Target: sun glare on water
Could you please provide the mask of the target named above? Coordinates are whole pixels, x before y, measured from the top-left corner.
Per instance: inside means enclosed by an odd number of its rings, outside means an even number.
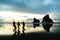
[[[0,17],[3,17],[4,21],[9,21],[7,20],[13,21],[13,20],[17,21],[21,20],[22,21],[26,20],[28,18],[36,18],[41,19],[45,16],[39,14],[31,13],[20,12],[10,11],[0,11]],[[50,16],[51,16],[51,15],[50,14]]]

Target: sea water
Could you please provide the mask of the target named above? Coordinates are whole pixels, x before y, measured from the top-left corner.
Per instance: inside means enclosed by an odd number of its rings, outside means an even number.
[[[0,35],[13,35],[14,34],[13,30],[14,28],[12,22],[11,23],[7,22],[0,22]],[[25,28],[24,32],[27,33],[40,32],[47,32],[43,27],[42,23],[40,23],[40,25],[35,27],[34,29],[34,25],[30,22],[25,22]],[[52,26],[53,27],[50,27],[49,33],[54,33],[52,34],[56,33],[60,33],[60,20],[53,20],[54,22]],[[20,29],[19,30],[21,35],[23,32],[22,30],[24,29],[22,29],[23,25],[21,23],[20,25]],[[18,28],[15,30],[18,31]],[[17,23],[16,26],[17,28]]]

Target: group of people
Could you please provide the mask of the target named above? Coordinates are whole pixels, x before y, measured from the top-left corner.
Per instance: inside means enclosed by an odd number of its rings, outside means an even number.
[[[21,24],[20,26],[20,22],[18,22],[17,21],[17,26],[15,21],[14,21],[13,20],[13,24],[14,30],[12,31],[16,32],[17,27],[19,31]],[[23,24],[22,28],[24,31],[25,23],[26,22],[22,22],[22,26]]]

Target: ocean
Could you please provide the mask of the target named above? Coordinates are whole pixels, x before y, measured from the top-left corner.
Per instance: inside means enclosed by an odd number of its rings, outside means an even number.
[[[53,20],[54,22],[49,28],[49,25],[44,25],[41,23],[38,25],[36,25],[31,22],[25,22],[25,28],[24,32],[26,34],[27,33],[31,33],[44,32],[49,33],[56,34],[60,33],[60,20]],[[5,35],[13,35],[14,33],[13,29],[14,29],[12,22],[0,22],[0,36]],[[21,24],[20,24],[19,28],[20,26],[19,32],[20,30],[20,34],[22,34],[23,33],[22,29],[23,31],[22,27],[24,26]],[[18,28],[15,30],[18,31]],[[16,26],[17,28],[17,23]],[[47,27],[46,28],[46,26],[47,26]]]

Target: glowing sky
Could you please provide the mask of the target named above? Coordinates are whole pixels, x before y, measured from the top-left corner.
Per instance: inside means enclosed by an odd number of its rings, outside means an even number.
[[[49,14],[50,15],[52,19],[54,18],[54,19],[60,19],[59,15],[60,16],[60,0],[0,0],[0,16],[3,16],[3,17],[13,17],[13,18],[15,17],[18,16],[18,15],[21,16],[22,15],[22,16],[27,16],[27,17],[37,17],[37,16],[39,17],[42,18],[44,15]],[[8,16],[6,16],[7,14]],[[40,15],[43,15],[43,16]],[[53,18],[52,17],[53,17]]]

